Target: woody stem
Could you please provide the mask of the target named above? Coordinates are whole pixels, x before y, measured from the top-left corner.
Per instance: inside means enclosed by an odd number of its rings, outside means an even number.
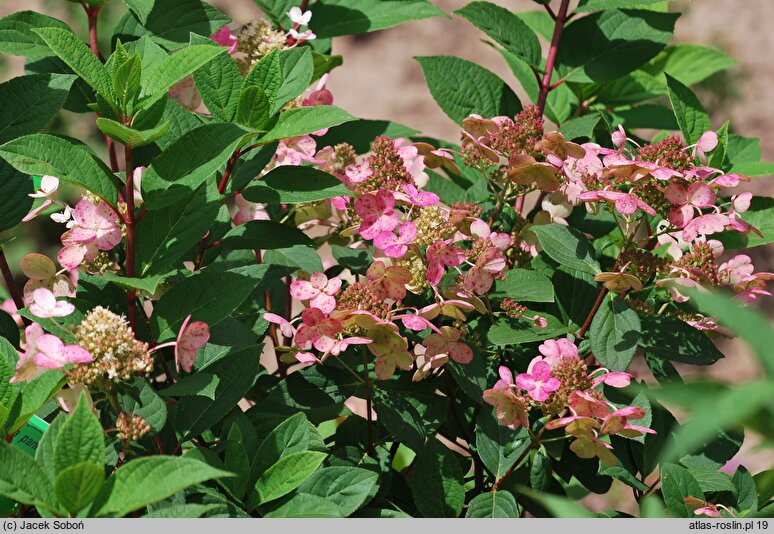
[[[568,14],[569,0],[562,0],[560,7],[555,18],[555,25],[546,64],[546,71],[541,83],[538,104],[539,111],[542,116],[544,111],[547,99],[548,93],[554,88],[551,83],[551,80],[555,66],[559,45],[565,24],[568,19]]]
[[[126,176],[125,199],[127,204],[125,221],[126,225],[126,254],[125,267],[126,275],[129,279],[135,277],[135,220],[134,197],[134,187],[133,180],[134,168],[132,158],[132,146],[126,145],[124,150],[125,156],[125,170]],[[127,293],[127,309],[130,326],[136,335],[137,329],[136,290],[129,290]]]
[[[5,255],[4,249],[0,246],[0,270],[2,273],[4,280],[13,300],[17,310],[22,310],[25,306],[22,296],[16,284]],[[25,325],[31,324],[30,320],[23,318]]]

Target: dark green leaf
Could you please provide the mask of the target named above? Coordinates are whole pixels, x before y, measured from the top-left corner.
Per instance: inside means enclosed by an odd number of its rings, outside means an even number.
[[[252,202],[276,204],[294,204],[319,201],[337,196],[348,195],[349,191],[340,180],[329,174],[311,167],[278,166],[261,179],[250,184],[243,192],[244,198]]]
[[[459,464],[455,458],[453,452],[436,439],[430,439],[419,453],[417,457],[413,473],[411,486],[414,502],[422,515],[429,518],[438,517],[455,518],[459,516],[463,508],[465,493],[463,482],[463,474]]]
[[[607,297],[604,301],[595,315],[589,330],[592,352],[597,360],[611,371],[626,371],[636,351],[641,329],[640,321],[636,312],[630,308],[626,302],[619,297],[614,298]]]

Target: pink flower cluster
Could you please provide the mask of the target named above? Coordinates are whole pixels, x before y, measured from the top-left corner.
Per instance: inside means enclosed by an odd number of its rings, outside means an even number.
[[[618,434],[629,437],[655,432],[648,428],[632,424],[628,421],[644,418],[645,413],[642,408],[635,406],[618,408],[606,401],[598,387],[603,384],[618,388],[630,385],[631,375],[621,372],[610,372],[601,367],[590,372],[579,356],[577,347],[565,337],[557,340],[548,340],[539,346],[540,356],[535,357],[530,363],[526,372],[514,376],[510,369],[504,366],[499,367],[500,378],[491,389],[486,390],[483,395],[484,400],[496,408],[496,415],[500,423],[511,428],[529,427],[529,412],[534,408],[541,409],[543,413],[554,417],[544,425],[546,430],[564,428],[568,438],[574,439],[569,447],[581,458],[597,457],[611,465],[616,465],[617,461],[610,451],[613,447],[601,437]]]

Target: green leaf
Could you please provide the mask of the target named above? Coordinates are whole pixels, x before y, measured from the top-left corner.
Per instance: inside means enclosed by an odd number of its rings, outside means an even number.
[[[19,224],[32,207],[34,200],[27,195],[34,193],[33,181],[30,176],[18,171],[5,161],[0,160],[0,232],[7,231]]]
[[[553,223],[546,225],[535,225],[531,229],[536,234],[541,245],[546,254],[561,265],[568,268],[594,275],[598,274],[602,271],[595,257],[594,249],[585,237],[578,230],[559,224]]]
[[[382,135],[393,138],[410,137],[420,133],[418,131],[398,123],[384,121],[359,119],[329,129],[325,136],[318,137],[318,145],[323,146],[333,146],[345,142],[352,145],[357,153],[364,153],[370,151],[371,142],[377,137]]]
[[[157,157],[143,175],[142,184],[143,198],[150,211],[165,208],[189,195],[224,166],[237,148],[246,132],[242,127],[234,124],[221,124],[213,123],[199,126],[176,140]]]
[[[589,518],[594,517],[592,513],[581,504],[567,497],[536,491],[530,488],[521,487],[520,492],[540,503],[544,507],[556,518]]]
[[[285,248],[269,250],[265,251],[263,260],[265,264],[290,267],[296,269],[301,269],[309,273],[322,272],[323,270],[321,259],[315,249],[309,246],[303,245],[295,245]]]
[[[276,96],[276,100],[272,113],[278,112],[283,106],[303,93],[310,85],[314,71],[314,65],[312,57],[312,53],[309,47],[296,47],[291,49],[281,51],[279,56],[282,73],[282,83]]]
[[[582,138],[589,139],[594,139],[594,131],[597,125],[600,121],[602,117],[599,113],[593,112],[581,117],[573,119],[563,124],[559,131],[563,134],[566,139],[570,140],[574,140]]]
[[[757,511],[758,507],[758,491],[753,477],[747,469],[743,466],[738,466],[732,477],[732,483],[734,487],[734,493],[736,497],[737,507],[740,511],[750,510]]]
[[[311,475],[298,489],[300,495],[314,495],[325,499],[337,507],[342,517],[348,517],[366,503],[378,481],[378,474],[366,469],[340,466],[320,469]]]
[[[724,357],[705,333],[692,327],[680,320],[665,315],[661,316],[644,315],[641,319],[642,335],[639,344],[646,352],[669,360],[698,365],[710,365]]]
[[[305,493],[298,493],[288,500],[276,508],[266,513],[263,517],[270,518],[340,518],[344,517],[334,503],[322,497]]]
[[[735,489],[732,483],[730,476],[725,473],[720,472],[714,469],[689,467],[688,469],[690,473],[696,480],[704,493],[728,491],[733,493]]]
[[[548,323],[546,327],[536,326],[533,321],[526,319],[513,320],[505,318],[498,319],[490,328],[486,336],[489,342],[497,346],[510,346],[536,342],[551,338],[562,337],[576,329],[571,325],[565,325],[555,317],[544,313],[527,310],[524,315],[536,314],[547,319]]]
[[[602,475],[610,476],[623,482],[629,486],[640,491],[647,491],[649,487],[634,476],[631,472],[624,468],[619,466],[606,466],[598,471]]]
[[[687,469],[674,464],[665,464],[661,466],[661,476],[662,492],[665,504],[673,517],[694,517],[693,511],[686,506],[684,502],[685,497],[692,497],[703,500],[704,496],[700,486],[696,480]]]
[[[253,385],[260,367],[260,363],[254,347],[249,347],[232,353],[207,367],[207,373],[217,376],[219,380],[216,386],[213,399],[201,396],[187,396],[180,399],[175,420],[175,428],[182,436],[180,442],[184,441],[203,432],[226,416]]]
[[[14,78],[0,85],[0,100],[7,103],[14,103],[0,108],[0,143],[5,142],[20,136],[37,132],[49,123],[58,112],[67,99],[70,88],[75,80],[75,76],[52,74],[32,74]]]
[[[168,121],[164,121],[158,126],[149,130],[140,131],[129,127],[111,119],[100,117],[96,119],[96,126],[106,135],[118,141],[122,144],[135,148],[141,147],[152,143],[167,134],[172,124]]]
[[[589,335],[591,343],[591,350],[597,360],[611,371],[626,371],[636,351],[641,329],[640,320],[636,312],[630,308],[626,302],[619,297],[613,298],[607,297],[593,318],[589,331]]]
[[[509,52],[534,67],[540,68],[542,56],[540,44],[536,35],[525,23],[510,11],[506,9],[489,2],[477,1],[468,4],[454,13],[465,18],[505,48]]]
[[[692,44],[681,44],[668,47],[644,66],[642,70],[654,76],[658,76],[664,73],[668,74],[683,84],[689,86],[700,82],[719,72],[735,66],[737,62],[719,50],[715,48]]]
[[[102,427],[98,419],[92,412],[85,395],[82,394],[75,410],[69,415],[59,431],[55,445],[54,460],[58,473],[67,468],[83,462],[90,462],[100,466],[104,464],[105,446]]]
[[[220,46],[199,44],[186,47],[158,62],[155,67],[147,73],[143,80],[142,89],[145,96],[159,95],[166,92],[170,87],[206,64],[215,57],[226,52],[225,48]]]
[[[134,289],[142,291],[152,295],[157,291],[159,285],[164,282],[168,275],[159,275],[143,278],[129,278],[118,275],[112,272],[106,272],[103,276],[104,279],[126,290],[130,290]]]
[[[763,176],[770,176],[774,175],[774,163],[766,162],[752,162],[748,163],[741,163],[733,165],[731,169],[731,172],[742,174],[752,177]]]
[[[101,96],[110,103],[113,104],[115,100],[112,81],[108,72],[104,66],[85,43],[78,38],[69,28],[36,28],[32,30],[42,38],[54,53],[61,59],[79,76]]]
[[[280,54],[279,50],[274,49],[256,64],[252,68],[243,81],[242,86],[243,91],[252,86],[260,88],[267,96],[271,104],[270,108],[273,108],[279,91],[283,81],[282,76],[282,71],[279,58]]]
[[[0,54],[6,54],[24,56],[31,58],[40,58],[51,56],[52,52],[48,45],[32,30],[38,28],[53,27],[67,29],[68,25],[57,19],[32,11],[20,11],[0,18]]]
[[[259,180],[252,183],[243,191],[244,198],[252,202],[276,204],[297,204],[307,202],[314,202],[338,196],[346,195],[350,192],[337,178],[327,173],[311,167],[279,166],[272,170]]]
[[[743,220],[758,229],[764,235],[762,237],[752,232],[745,234],[738,232],[727,231],[720,234],[719,236],[726,249],[732,249],[749,248],[768,244],[774,241],[774,199],[767,197],[757,196],[752,199],[749,209],[742,216]]]
[[[127,13],[118,23],[115,33],[125,42],[131,41],[133,37],[148,36],[160,45],[169,50],[177,49],[189,43],[191,33],[208,37],[230,22],[226,15],[208,3],[201,0],[130,0],[133,13]]]
[[[117,96],[118,102],[123,110],[132,111],[136,99],[139,95],[142,76],[142,64],[139,55],[134,55],[129,58],[115,70],[112,77],[113,87]]]
[[[204,516],[209,517],[208,513],[220,509],[218,504],[178,504],[156,509],[143,515],[142,518],[170,519],[197,518]]]
[[[219,211],[219,195],[214,185],[203,184],[186,199],[180,201],[165,209],[148,211],[139,222],[137,226],[137,244],[136,259],[141,277],[146,280],[169,273],[179,267],[176,263],[200,241],[211,227]]]
[[[188,314],[192,315],[191,321],[204,321],[211,327],[230,315],[250,294],[259,281],[246,276],[230,272],[220,272],[212,270],[203,270],[185,279],[166,292],[156,304],[151,323],[152,330],[160,343],[175,338],[180,325]]]
[[[524,269],[513,269],[506,272],[504,280],[497,280],[495,286],[495,292],[493,296],[500,298],[505,297],[512,299],[518,302],[554,302],[554,288],[549,278],[542,274],[536,271]]]
[[[422,424],[421,416],[411,404],[400,396],[377,388],[373,399],[374,409],[379,415],[379,424],[383,425],[398,441],[415,451],[422,450],[426,437],[425,430]]]
[[[163,428],[167,420],[167,407],[165,403],[149,383],[146,380],[138,379],[131,383],[125,383],[119,398],[119,404],[126,413],[133,414],[142,417],[147,423],[153,431],[158,432]]]
[[[101,489],[104,481],[104,468],[92,462],[86,461],[71,466],[61,471],[57,476],[54,483],[54,491],[58,501],[69,512],[71,517],[75,517],[80,511],[93,502]]]
[[[645,8],[649,6],[663,5],[667,0],[581,0],[581,1],[575,11],[580,13],[585,12],[591,12],[601,10],[623,8]]]
[[[443,17],[447,16],[442,10],[425,0],[318,0],[314,6],[314,16],[310,24],[311,28],[319,38],[324,38],[369,32],[389,28],[410,20],[418,20],[433,17]]]
[[[454,518],[459,517],[464,505],[465,492],[463,484],[463,474],[454,453],[436,439],[430,439],[419,453],[416,459],[412,478],[411,489],[415,505],[421,514],[428,518],[437,517]]]
[[[574,82],[589,82],[613,80],[631,72],[651,59],[664,49],[671,37],[678,14],[662,13],[644,10],[624,10],[612,9],[586,16],[568,26],[564,32],[557,56],[558,72],[561,77]]]
[[[525,429],[513,430],[500,424],[494,414],[494,410],[487,406],[480,411],[476,420],[475,443],[476,449],[482,461],[488,470],[499,480],[531,444],[528,434]],[[528,462],[527,458],[523,462]]]
[[[261,139],[262,144],[307,134],[342,124],[357,119],[338,107],[332,106],[313,106],[292,109],[282,112],[274,125]]]
[[[89,512],[89,517],[121,516],[166,498],[188,487],[210,479],[231,476],[228,472],[213,468],[202,462],[184,457],[162,456],[154,456],[136,459],[122,465],[108,481]]]
[[[669,96],[678,124],[687,144],[693,144],[697,142],[702,133],[712,128],[709,118],[703,106],[696,96],[690,89],[670,75],[666,74]]]
[[[476,496],[469,502],[465,518],[515,518],[519,517],[519,510],[515,499],[511,493],[504,490],[494,492],[482,493]]]
[[[230,54],[220,54],[194,72],[193,79],[204,103],[213,116],[225,122],[231,121],[235,116],[243,79],[236,62]]]
[[[291,454],[280,459],[261,475],[255,485],[255,489],[262,504],[286,495],[298,487],[312,475],[327,457],[326,453],[314,451],[304,451]]]
[[[512,89],[496,75],[475,63],[451,56],[437,56],[433,57],[416,57],[423,70],[428,87],[433,97],[444,112],[458,125],[471,114],[477,114],[487,117],[502,115],[512,116],[521,111],[521,104]]]
[[[106,201],[112,206],[116,206],[118,195],[111,170],[84,145],[74,140],[47,134],[33,134],[14,139],[0,146],[0,156],[20,172],[31,175],[47,175],[56,176],[61,180],[87,189]]]
[[[267,123],[269,119],[272,105],[266,94],[259,86],[249,86],[242,90],[239,99],[236,114],[235,121],[245,126],[258,130],[262,129]]]
[[[774,378],[774,353],[770,350],[774,343],[774,331],[764,317],[750,308],[743,308],[734,299],[718,293],[708,293],[689,290],[687,293],[701,312],[718,320],[719,324],[728,328],[738,335],[752,348],[769,378]]]
[[[0,495],[27,504],[51,508],[55,502],[54,493],[51,481],[34,459],[21,450],[8,444],[3,439],[0,443],[0,463],[3,467],[0,471]]]
[[[266,250],[284,248],[294,245],[312,245],[312,240],[297,228],[271,221],[251,221],[233,228],[220,240],[225,249],[235,249],[239,250],[246,249]]]
[[[261,474],[283,457],[293,453],[307,450],[310,443],[310,425],[304,413],[300,412],[286,419],[273,429],[261,443],[256,453],[250,470],[257,476]]]

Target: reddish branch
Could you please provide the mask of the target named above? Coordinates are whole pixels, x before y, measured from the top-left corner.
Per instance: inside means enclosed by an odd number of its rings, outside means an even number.
[[[131,146],[125,145],[125,170],[126,176],[125,193],[124,197],[127,205],[127,211],[125,219],[126,229],[126,250],[125,271],[128,278],[135,278],[135,219],[134,196],[134,185],[133,181],[134,169],[132,158],[132,151]],[[136,290],[129,290],[127,293],[128,316],[131,328],[136,334],[137,328]]]
[[[551,80],[555,66],[559,45],[565,24],[568,19],[568,14],[569,0],[562,0],[560,7],[555,16],[550,8],[546,5],[549,12],[555,20],[555,25],[546,64],[546,71],[540,86],[540,92],[538,102],[539,109],[542,114],[545,108],[548,94],[555,87],[551,85]]]
[[[23,309],[25,306],[22,296],[16,284],[5,255],[4,249],[0,246],[0,271],[1,271],[8,290],[10,293],[16,307],[19,310]],[[26,325],[32,324],[25,318],[22,319]]]

